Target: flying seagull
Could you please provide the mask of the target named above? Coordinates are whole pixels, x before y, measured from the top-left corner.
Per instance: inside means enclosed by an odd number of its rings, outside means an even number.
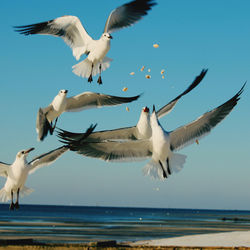
[[[22,150],[17,153],[15,161],[11,164],[7,164],[0,161],[0,175],[7,178],[6,182],[4,186],[0,191],[0,198],[5,202],[11,199],[10,210],[14,210],[14,208],[19,209],[19,194],[26,195],[30,194],[33,190],[24,186],[28,175],[32,173],[37,169],[43,166],[49,165],[69,149],[65,146],[63,146],[51,151],[36,158],[29,162],[27,162],[27,157],[29,152],[35,149],[31,148],[26,150]],[[14,197],[14,193],[16,193],[16,203],[13,202]]]
[[[56,18],[56,19],[44,22],[22,26],[15,26],[16,31],[25,35],[40,34],[57,36],[62,38],[71,48],[73,52],[73,55],[78,61],[84,53],[88,58],[73,66],[73,72],[79,76],[88,78],[88,82],[92,82],[92,77],[99,73],[98,83],[102,85],[101,72],[109,67],[112,60],[106,56],[110,48],[110,39],[112,39],[111,33],[118,30],[132,25],[146,15],[156,3],[152,0],[134,0],[115,9],[111,12],[105,24],[104,31],[99,40],[95,40],[90,37],[82,25],[78,17],[69,15]]]
[[[19,195],[26,195],[30,194],[33,190],[25,186],[26,178],[27,180],[28,175],[34,172],[39,168],[52,164],[56,160],[64,153],[69,150],[67,146],[63,146],[41,155],[35,158],[29,162],[27,161],[27,157],[30,152],[34,150],[34,148],[30,148],[26,150],[22,150],[18,152],[16,156],[15,161],[11,164],[0,162],[0,176],[8,178],[7,179],[4,186],[0,191],[0,199],[5,202],[11,199],[10,210],[19,209]],[[91,125],[86,132],[86,137],[92,132],[95,127]],[[16,194],[16,203],[13,202],[14,198],[14,194]]]
[[[88,140],[101,141],[110,139],[114,139],[121,140],[119,139],[127,140],[146,139],[150,138],[152,133],[150,123],[150,115],[148,107],[144,107],[141,112],[139,120],[136,126],[104,131],[94,132],[88,137]],[[195,77],[193,81],[188,87],[188,88],[175,98],[161,108],[156,112],[158,118],[160,118],[172,111],[172,110],[180,98],[188,93],[198,85],[202,80],[207,73],[207,69],[203,69],[199,75]],[[78,140],[83,136],[83,133],[72,133],[61,129],[58,132],[59,136],[66,138]]]
[[[174,152],[194,142],[198,139],[206,135],[231,112],[238,102],[243,91],[245,83],[238,93],[229,100],[220,106],[204,114],[194,121],[170,132],[164,130],[158,120],[157,114],[154,109],[150,118],[150,122],[152,130],[152,136],[148,139],[122,141],[110,140],[99,142],[84,140],[75,140],[68,137],[62,138],[64,143],[72,150],[82,155],[101,159],[107,161],[119,161],[152,158],[150,162],[144,167],[143,171],[145,175],[149,175],[156,178],[162,179],[166,178],[174,172],[177,172],[181,170],[185,162],[186,156]]]
[[[68,90],[60,90],[57,96],[55,97],[50,105],[44,108],[39,108],[37,115],[36,125],[36,129],[38,136],[38,140],[42,140],[46,137],[48,133],[53,134],[54,129],[59,116],[63,113],[66,112],[80,111],[86,109],[95,108],[99,108],[105,106],[112,106],[130,102],[137,100],[141,96],[139,95],[131,97],[123,97],[107,95],[98,93],[88,92],[84,92],[78,95],[70,97],[67,97]],[[52,124],[55,119],[54,125]]]

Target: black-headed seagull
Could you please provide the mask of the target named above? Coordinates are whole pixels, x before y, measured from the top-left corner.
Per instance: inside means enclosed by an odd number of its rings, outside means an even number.
[[[49,131],[51,135],[52,134],[59,116],[65,112],[70,112],[79,111],[92,108],[99,108],[105,106],[113,106],[134,101],[138,99],[140,95],[129,97],[123,97],[107,95],[98,93],[90,92],[84,92],[78,95],[70,97],[67,97],[68,90],[60,90],[58,94],[54,98],[50,105],[44,108],[40,108],[37,114],[36,126],[36,130],[38,135],[38,140],[43,140],[47,135]],[[53,126],[52,124],[55,119],[55,123]]]
[[[23,26],[16,26],[16,31],[24,35],[39,34],[51,35],[61,37],[72,49],[74,58],[75,57],[78,61],[84,53],[88,58],[73,66],[73,72],[79,76],[88,78],[88,82],[92,82],[92,77],[99,73],[98,83],[102,85],[101,72],[109,67],[112,60],[106,56],[110,48],[110,39],[112,39],[111,33],[125,27],[131,26],[132,25],[148,13],[152,6],[156,4],[153,0],[134,0],[115,9],[111,12],[105,24],[104,31],[99,40],[95,40],[90,37],[82,25],[77,16],[63,16],[49,21]]]
[[[178,172],[182,169],[185,162],[186,156],[174,152],[187,145],[193,143],[198,139],[206,135],[231,112],[238,102],[243,91],[245,83],[238,93],[229,100],[220,106],[204,114],[194,121],[170,132],[164,130],[158,120],[157,114],[154,109],[150,119],[150,123],[152,131],[152,136],[148,139],[122,141],[106,140],[101,142],[94,141],[70,139],[69,137],[62,138],[71,151],[75,151],[79,154],[86,156],[97,158],[107,161],[126,161],[130,160],[143,159],[151,157],[151,161],[144,167],[143,171],[145,175],[149,175],[156,178],[163,179],[167,177],[174,172]]]
[[[69,150],[67,146],[63,146],[41,155],[35,158],[29,162],[27,161],[27,157],[30,152],[34,150],[34,148],[19,151],[16,156],[15,161],[11,164],[0,162],[0,176],[7,178],[4,187],[0,191],[0,199],[5,202],[11,199],[10,210],[17,209],[19,208],[19,195],[27,195],[34,191],[24,185],[27,179],[28,175],[34,172],[38,169],[44,166],[50,165],[56,160],[64,153]],[[86,132],[85,138],[92,132],[95,127],[91,125]],[[16,201],[14,204],[14,196],[16,193]]]
[[[141,112],[139,120],[136,126],[129,127],[118,129],[101,131],[97,132],[93,132],[88,138],[88,140],[101,141],[110,139],[125,140],[147,139],[150,138],[152,133],[150,123],[150,115],[148,107],[144,107]],[[203,69],[199,75],[195,77],[193,81],[188,87],[188,88],[175,98],[161,108],[156,112],[158,119],[166,115],[173,110],[174,106],[177,104],[178,100],[185,95],[195,88],[202,80],[207,73],[207,69]],[[61,129],[57,132],[64,138],[68,137],[70,139],[74,138],[75,140],[81,138],[83,134],[81,133],[72,133]]]

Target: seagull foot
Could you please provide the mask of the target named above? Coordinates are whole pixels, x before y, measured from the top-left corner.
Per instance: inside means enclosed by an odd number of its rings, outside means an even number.
[[[97,81],[97,82],[100,86],[102,84],[102,80],[100,75]]]
[[[12,201],[9,208],[9,210],[14,210],[15,206],[15,205]]]
[[[92,75],[90,75],[88,79],[88,83],[89,81],[91,83],[93,80]]]
[[[14,205],[14,206],[17,211],[20,207],[18,202],[17,201]]]

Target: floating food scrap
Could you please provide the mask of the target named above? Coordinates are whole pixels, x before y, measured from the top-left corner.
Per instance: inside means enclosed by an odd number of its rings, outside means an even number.
[[[129,108],[127,107],[126,106],[126,111],[130,112],[129,111]]]
[[[136,72],[131,72],[130,75],[134,75],[135,73]]]
[[[152,77],[149,75],[144,76],[148,79],[150,79]]]
[[[151,69],[148,69],[148,72],[151,72]]]
[[[159,46],[159,44],[153,44],[154,49],[155,48],[158,48]]]
[[[123,90],[125,92],[129,89],[126,87],[124,87]]]
[[[139,70],[143,71],[145,68],[145,66],[141,66],[143,67]]]
[[[163,68],[161,71],[162,76],[165,72],[165,70]]]
[[[166,76],[162,75],[162,79],[165,79],[165,77]]]
[[[197,138],[195,141],[197,144],[198,146],[199,144],[199,142]]]

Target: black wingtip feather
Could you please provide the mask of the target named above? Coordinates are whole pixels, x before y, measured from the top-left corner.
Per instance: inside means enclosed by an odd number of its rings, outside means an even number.
[[[87,129],[85,133],[80,134],[78,135],[82,135],[76,139],[72,139],[68,137],[67,136],[67,131],[60,129],[59,130],[61,131],[57,131],[57,137],[61,138],[58,140],[61,142],[71,150],[76,152],[79,146],[84,144],[88,136],[93,132],[97,125],[98,124],[91,124],[91,126]],[[64,132],[59,132],[62,131]],[[71,133],[70,131],[69,133]]]

